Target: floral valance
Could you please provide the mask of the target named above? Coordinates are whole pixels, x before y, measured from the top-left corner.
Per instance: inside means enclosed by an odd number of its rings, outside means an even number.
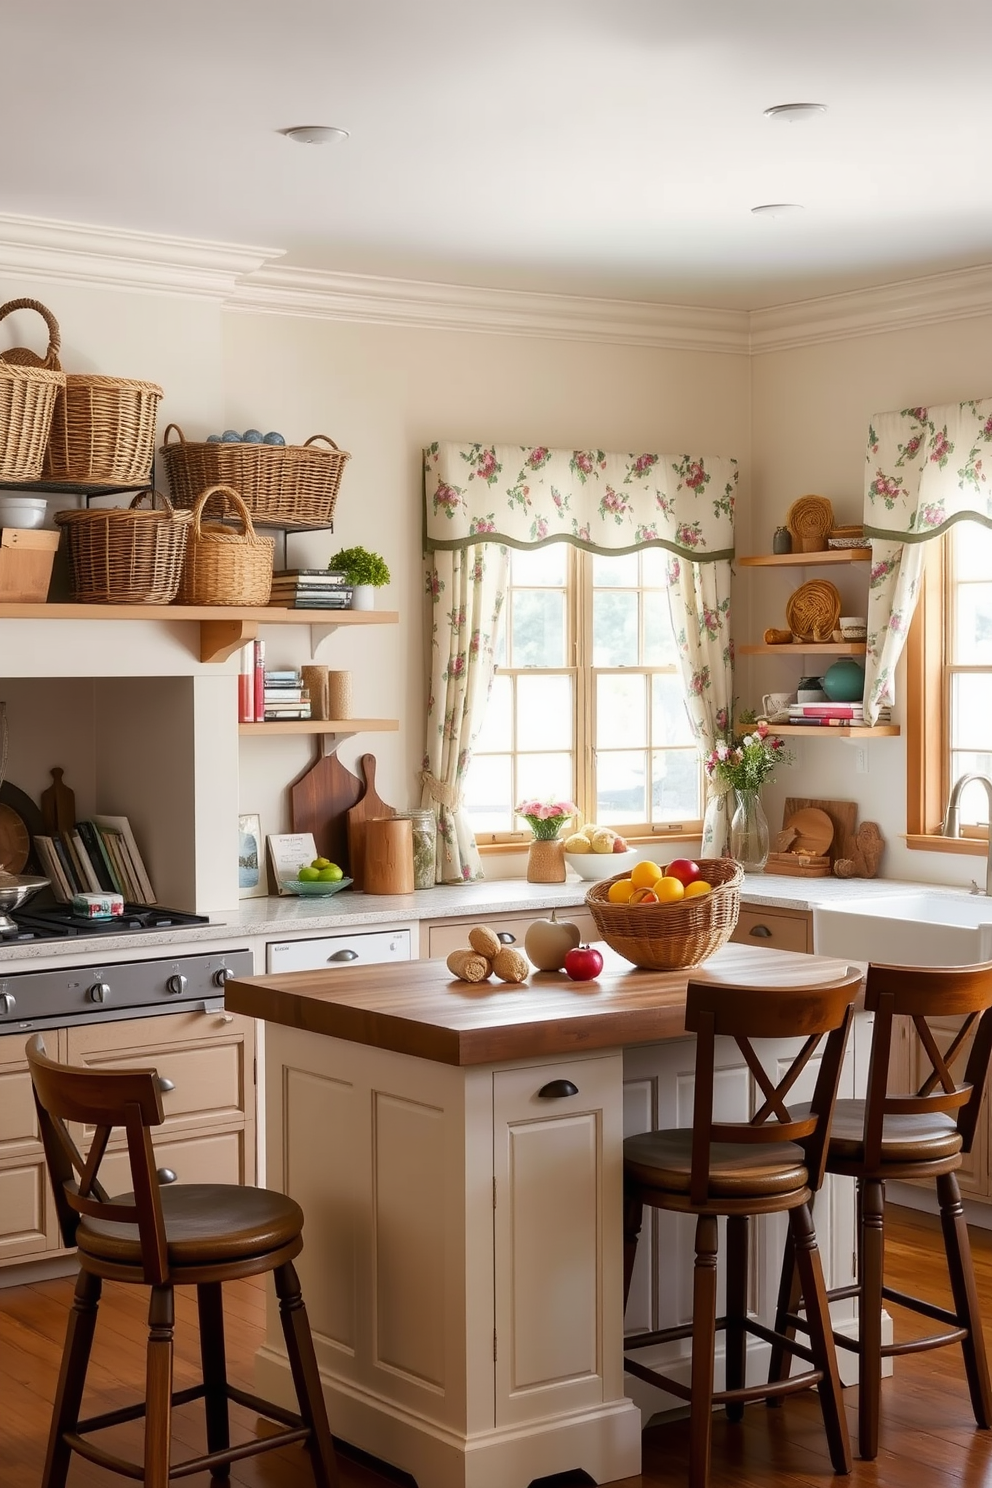
[[[971,519],[992,527],[992,397],[936,407],[917,407],[874,415],[869,428],[864,511],[865,532],[871,538],[917,544],[938,535],[956,520]]]
[[[654,544],[700,562],[730,559],[734,551],[734,510],[739,468],[734,458],[693,455],[613,454],[598,449],[578,450],[529,446],[435,443],[425,450],[425,547],[429,552],[494,542],[518,548],[564,540],[589,551],[619,554]]]

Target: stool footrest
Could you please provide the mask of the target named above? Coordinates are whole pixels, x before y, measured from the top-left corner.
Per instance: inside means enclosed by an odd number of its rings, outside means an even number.
[[[916,1313],[953,1326],[960,1326],[957,1314],[923,1299],[902,1292],[891,1287],[883,1286],[882,1291],[883,1298]]]

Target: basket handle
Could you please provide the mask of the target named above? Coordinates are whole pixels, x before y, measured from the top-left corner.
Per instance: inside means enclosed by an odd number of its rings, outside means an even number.
[[[174,430],[178,435],[178,442],[181,444],[186,444],[185,437],[182,430],[178,424],[170,423],[165,429],[163,437],[163,449],[169,442],[169,435]]]
[[[330,437],[321,434],[317,434],[307,439],[304,443],[304,448],[308,447],[318,440],[323,440],[330,445],[333,450],[338,451],[340,447]]]
[[[175,515],[175,509],[167,494],[150,487],[135,495],[129,504],[129,509],[135,509],[147,498],[151,497],[151,507],[155,507],[156,501],[161,501],[169,515]]]
[[[39,301],[29,298],[22,298],[9,301],[0,307],[0,320],[18,309],[32,309],[41,315],[47,325],[49,337],[48,347],[44,358],[40,358],[27,348],[15,347],[0,355],[0,360],[10,365],[34,366],[56,371],[62,371],[58,355],[61,343],[60,330],[58,323],[50,310]]]
[[[231,487],[224,485],[214,485],[203,491],[194,506],[192,515],[193,521],[192,530],[198,538],[201,534],[201,519],[204,508],[210,499],[215,496],[220,496],[223,502],[230,501],[237,509],[244,523],[244,536],[250,541],[256,541],[256,536],[250,513],[240,495]]]

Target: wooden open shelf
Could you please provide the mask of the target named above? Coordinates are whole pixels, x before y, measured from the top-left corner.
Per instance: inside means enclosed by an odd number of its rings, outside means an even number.
[[[341,720],[302,720],[266,721],[259,723],[240,723],[238,727],[240,735],[258,735],[271,736],[281,734],[298,734],[319,735],[326,734],[343,735],[373,731],[377,732],[398,731],[399,720],[388,719],[348,718]]]
[[[769,732],[776,735],[854,738],[893,737],[900,735],[900,726],[895,724],[879,724],[871,726],[824,725],[780,725],[768,724]]]
[[[323,640],[337,628],[361,625],[398,624],[399,612],[374,610],[304,610],[265,606],[252,608],[167,605],[112,605],[57,603],[0,604],[0,620],[122,621],[149,620],[167,623],[178,621],[198,623],[200,632],[199,659],[203,663],[222,662],[258,635],[259,627],[275,625],[306,625],[310,627],[312,655]]]
[[[735,557],[734,562],[739,566],[768,567],[804,567],[843,564],[854,562],[867,562],[871,560],[872,552],[870,548],[827,549],[825,550],[803,553],[776,554]]]
[[[793,657],[815,655],[852,656],[864,656],[866,652],[866,642],[830,642],[826,643],[804,642],[793,642],[776,645],[761,643],[740,645],[736,647],[738,654],[751,655],[779,655],[785,657]]]

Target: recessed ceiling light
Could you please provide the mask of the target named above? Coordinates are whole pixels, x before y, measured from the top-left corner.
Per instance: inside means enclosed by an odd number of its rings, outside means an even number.
[[[827,106],[822,104],[806,102],[777,105],[766,109],[762,112],[766,118],[791,124],[808,122],[826,112]]]
[[[801,204],[789,203],[770,203],[753,206],[750,210],[752,214],[759,217],[787,217],[801,214],[805,209]]]
[[[343,141],[349,137],[349,131],[334,126],[302,125],[285,128],[277,132],[300,144],[321,145]]]

